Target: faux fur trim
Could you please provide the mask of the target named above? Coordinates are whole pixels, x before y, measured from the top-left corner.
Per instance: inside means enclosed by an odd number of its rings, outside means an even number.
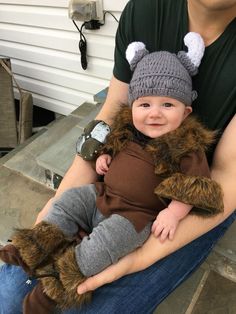
[[[88,301],[91,296],[90,292],[80,295],[77,294],[77,286],[85,280],[85,276],[81,273],[77,264],[74,252],[75,248],[73,239],[68,239],[60,229],[55,225],[45,222],[41,222],[32,229],[25,229],[17,230],[13,236],[12,241],[13,245],[18,249],[23,260],[30,269],[29,273],[37,277],[42,284],[43,291],[48,297],[57,303],[60,308],[65,309],[69,308],[73,306],[78,306]]]
[[[18,250],[22,259],[31,270],[33,270],[37,267],[43,262],[50,257],[54,250],[58,249],[60,245],[61,246],[68,245],[71,241],[67,239],[62,231],[55,225],[45,222],[41,222],[31,229],[17,229],[12,238],[12,243]]]
[[[86,277],[82,274],[77,263],[75,255],[75,247],[71,247],[63,254],[58,261],[57,265],[58,265],[60,275],[60,279],[67,294],[69,300],[66,302],[74,302],[74,305],[81,305],[89,301],[91,297],[91,292],[88,292],[84,294],[80,295],[77,293],[77,289],[78,285],[85,281]]]
[[[194,206],[202,209],[201,211],[197,209],[195,212],[193,208],[194,213],[201,215],[212,215],[217,214],[223,212],[224,207],[223,202],[223,193],[221,188],[219,184],[213,180],[205,177],[193,176],[188,176],[178,173],[177,173],[172,176],[164,180],[157,186],[155,190],[155,194],[160,197],[164,198],[177,200]]]
[[[180,163],[182,157],[194,152],[205,152],[215,139],[216,132],[205,128],[194,116],[190,116],[185,119],[180,127],[175,130],[155,139],[150,140],[149,144],[147,145],[146,150],[152,153],[154,159],[155,165],[155,173],[164,177],[175,173],[180,171],[179,167]]]
[[[42,279],[43,287],[45,294],[57,303],[61,309],[65,309],[69,308],[73,306],[79,306],[90,301],[92,293],[90,292],[80,295],[77,293],[77,289],[78,285],[86,280],[86,278],[80,271],[76,260],[75,253],[75,247],[73,246],[67,249],[55,262],[55,266],[59,273],[59,280],[50,277]]]
[[[216,132],[206,128],[193,116],[188,116],[183,122],[181,126],[175,130],[155,139],[150,139],[146,145],[145,150],[151,153],[153,156],[156,168],[155,173],[164,177],[179,171],[179,166],[181,158],[188,153],[196,151],[204,152],[214,141]],[[124,106],[117,115],[112,126],[112,131],[107,138],[107,142],[104,147],[103,152],[109,152],[113,157],[126,146],[128,142],[134,140],[134,135],[136,130],[132,122],[132,115],[131,108],[127,106]]]
[[[105,146],[104,144],[103,151],[101,152],[105,152],[111,154],[113,157],[126,146],[128,142],[133,140],[134,138],[134,127],[132,121],[132,115],[131,108],[127,106],[123,106],[119,112],[117,113],[112,125],[111,129],[111,133],[107,136]]]

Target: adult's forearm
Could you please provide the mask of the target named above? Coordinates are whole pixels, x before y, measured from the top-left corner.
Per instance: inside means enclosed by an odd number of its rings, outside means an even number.
[[[145,269],[159,260],[165,257],[184,246],[208,231],[212,229],[226,218],[234,210],[226,210],[224,214],[218,215],[212,218],[203,218],[189,215],[180,222],[173,241],[167,240],[162,244],[159,239],[151,235],[144,245],[138,249],[124,257],[120,259],[117,263],[110,266],[100,273],[87,279],[83,284],[79,285],[78,290],[79,294],[96,289],[103,285],[114,281],[128,274],[140,271]]]
[[[159,238],[155,238],[152,234],[149,238],[144,244],[144,245],[135,252],[135,256],[134,262],[130,268],[129,273],[137,272],[144,269],[148,267],[157,261],[165,257],[179,249],[205,233],[212,229],[217,225],[224,220],[222,215],[212,218],[203,218],[189,215],[180,222],[177,229],[173,240],[171,241],[168,239],[163,243],[160,242]]]
[[[50,199],[49,200],[41,210],[38,215],[36,219],[35,224],[37,224],[42,221],[45,216],[48,212],[50,208],[53,201],[54,201],[55,197],[54,197]]]
[[[103,120],[110,125],[112,125],[113,120],[117,112],[122,107],[120,106],[124,105],[128,103],[128,97],[127,99],[128,91],[128,84],[125,83],[118,80],[113,76],[110,82],[107,98],[103,106],[95,119],[99,119]]]
[[[55,196],[57,197],[61,195],[64,191],[70,188],[77,187],[87,184],[95,182],[97,178],[97,175],[90,162],[84,161],[80,156],[76,156],[71,166],[66,173],[57,191]]]
[[[36,223],[39,223],[48,212],[50,208],[53,201],[58,197],[66,190],[74,187],[78,187],[83,185],[88,184],[95,182],[97,178],[97,174],[96,173],[89,162],[84,161],[81,157],[77,156],[76,156],[71,166],[65,175],[54,197],[48,201],[46,205],[44,207],[40,212],[36,220]]]

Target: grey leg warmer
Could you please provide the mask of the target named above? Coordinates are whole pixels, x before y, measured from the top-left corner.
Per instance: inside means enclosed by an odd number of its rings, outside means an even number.
[[[93,230],[93,225],[94,215],[96,215],[96,191],[94,185],[90,184],[90,185],[83,186],[78,188],[73,188],[66,191],[54,202],[52,206],[44,220],[50,223],[55,224],[68,236],[72,236],[76,234],[79,226],[89,233]]]
[[[131,222],[127,219],[119,215],[115,214],[101,222],[98,226],[93,229],[92,233],[88,236],[83,238],[82,242],[75,248],[76,258],[81,271],[86,277],[93,275],[101,271],[110,265],[117,262],[121,258],[134,250],[143,244],[150,234],[151,223],[147,226],[138,234]]]
[[[83,275],[87,277],[95,274],[101,271],[111,264],[115,263],[121,258],[134,250],[143,244],[150,234],[151,223],[144,228],[140,233],[137,233],[132,223],[127,219],[119,215],[115,214],[107,218],[104,217],[96,207],[96,191],[93,184],[77,188],[73,188],[65,191],[59,199],[54,202],[52,207],[44,220],[50,223],[55,224],[67,235],[71,236],[75,235],[78,230],[78,225],[91,235],[84,237],[81,243],[75,247],[76,260]]]

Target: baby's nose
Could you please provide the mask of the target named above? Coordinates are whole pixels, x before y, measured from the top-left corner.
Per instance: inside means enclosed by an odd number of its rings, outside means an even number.
[[[150,117],[156,118],[154,117],[160,117],[161,115],[161,110],[157,107],[153,108],[152,109],[150,112]]]

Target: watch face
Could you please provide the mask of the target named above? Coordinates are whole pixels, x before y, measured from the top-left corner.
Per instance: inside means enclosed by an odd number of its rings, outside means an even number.
[[[95,139],[101,143],[105,143],[106,136],[110,133],[110,127],[105,123],[101,121],[95,126],[91,132],[91,138]]]

